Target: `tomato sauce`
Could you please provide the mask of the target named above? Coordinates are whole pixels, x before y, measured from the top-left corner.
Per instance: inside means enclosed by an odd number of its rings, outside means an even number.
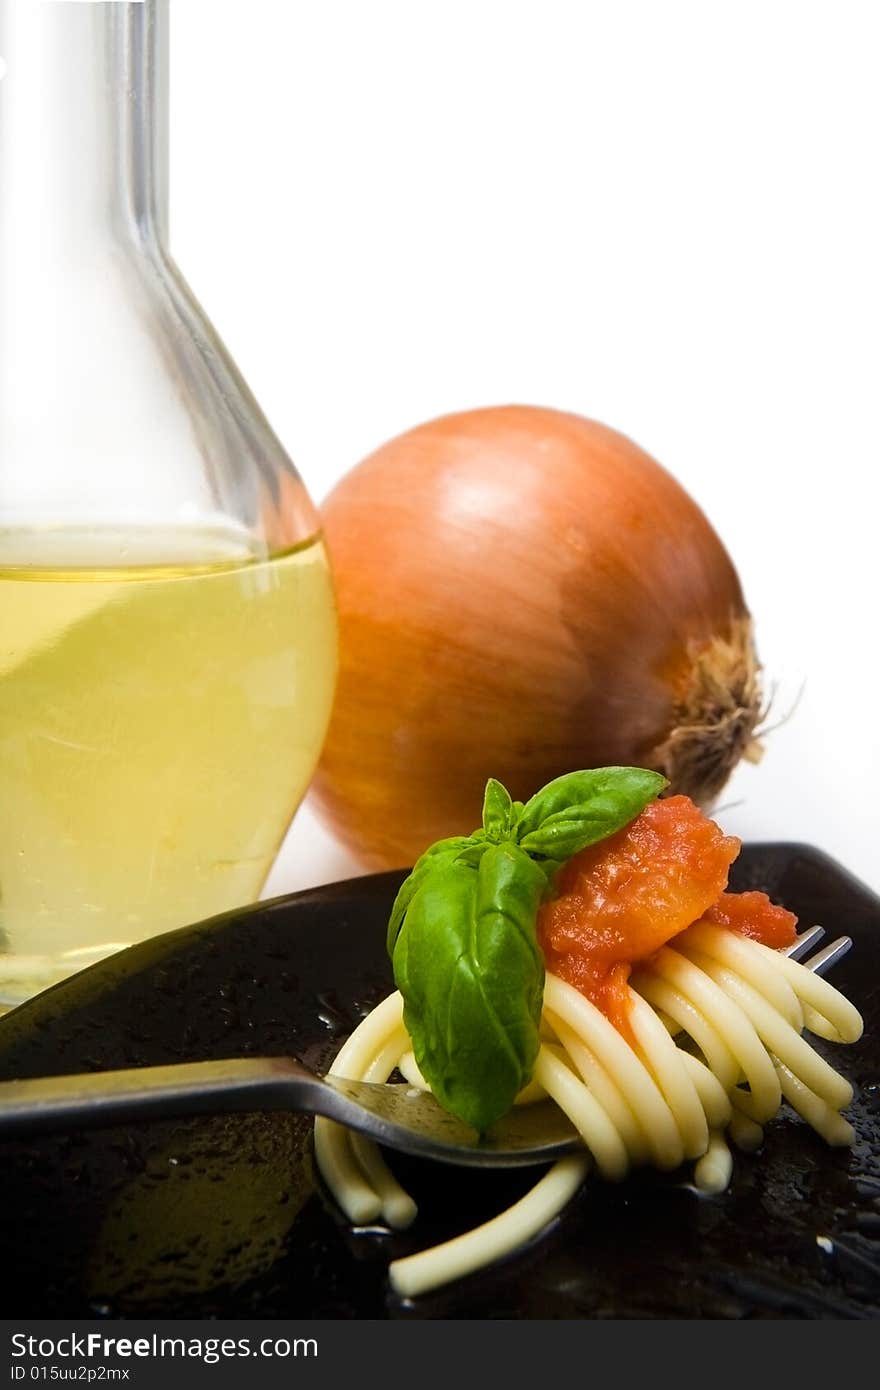
[[[795,938],[798,918],[793,913],[772,903],[766,893],[755,891],[736,894],[722,893],[717,901],[704,915],[704,920],[722,926],[775,949],[783,949],[791,945]]]
[[[760,893],[726,894],[729,867],[739,853],[741,841],[727,835],[686,796],[675,796],[653,802],[622,831],[573,857],[556,875],[556,897],[543,905],[538,914],[538,934],[547,969],[582,991],[631,1042],[627,981],[634,965],[646,960],[687,927],[702,917],[772,946],[787,945],[794,936],[795,917]]]

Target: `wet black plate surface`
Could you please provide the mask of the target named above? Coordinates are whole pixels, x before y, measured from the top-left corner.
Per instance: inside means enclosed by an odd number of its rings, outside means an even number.
[[[732,1186],[722,1197],[700,1197],[681,1175],[638,1174],[618,1187],[590,1180],[551,1232],[506,1263],[408,1306],[388,1292],[387,1260],[463,1230],[515,1200],[538,1174],[478,1175],[395,1158],[394,1165],[423,1207],[415,1227],[402,1235],[349,1231],[316,1185],[310,1150],[310,1121],[297,1116],[261,1115],[160,1122],[3,1144],[0,1252],[6,1272],[5,1316],[405,1317],[759,1317],[782,1318],[877,1317],[880,1302],[880,901],[824,855],[802,845],[747,846],[734,870],[734,887],[762,887],[809,923],[854,936],[855,949],[833,976],[866,1015],[866,1036],[856,1047],[829,1049],[858,1090],[851,1116],[860,1138],[854,1151],[832,1151],[788,1111],[770,1127],[761,1153],[736,1156]],[[385,921],[400,875],[389,874],[313,890],[155,939],[104,962],[0,1020],[0,1078],[259,1053],[296,1053],[318,1069],[328,1064],[344,1037],[391,983],[383,946]]]

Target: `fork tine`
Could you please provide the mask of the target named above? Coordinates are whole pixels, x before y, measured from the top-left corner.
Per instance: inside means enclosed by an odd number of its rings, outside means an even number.
[[[825,929],[817,925],[799,934],[791,945],[784,950],[784,954],[795,960],[800,960],[803,956],[812,946],[817,944],[825,934]]]
[[[847,954],[853,943],[851,937],[843,936],[830,943],[810,958],[802,962],[806,968],[816,975],[823,976]]]

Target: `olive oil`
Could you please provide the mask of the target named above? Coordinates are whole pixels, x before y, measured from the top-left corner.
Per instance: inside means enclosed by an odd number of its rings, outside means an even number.
[[[60,560],[38,567],[17,561],[14,533],[0,533],[0,1001],[9,1003],[122,945],[214,914],[256,898],[320,753],[332,701],[336,666],[335,612],[326,554],[320,538],[268,559],[254,558],[221,537],[125,535],[96,543],[59,532],[54,546],[41,539],[40,553]]]

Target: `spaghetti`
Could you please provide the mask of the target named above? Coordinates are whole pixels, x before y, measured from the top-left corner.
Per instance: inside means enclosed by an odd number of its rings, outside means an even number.
[[[680,933],[636,969],[625,986],[630,1038],[624,1035],[585,994],[552,972],[545,977],[540,1048],[531,1083],[516,1100],[522,1104],[550,1095],[578,1128],[586,1153],[559,1160],[521,1200],[494,1219],[450,1241],[390,1264],[391,1287],[410,1298],[474,1271],[516,1250],[548,1225],[576,1193],[591,1166],[608,1181],[620,1181],[632,1167],[648,1164],[668,1171],[692,1161],[695,1187],[711,1194],[726,1189],[732,1173],[731,1145],[748,1152],[760,1147],[764,1126],[786,1101],[829,1145],[851,1145],[854,1130],[840,1113],[851,1101],[852,1088],[807,1041],[806,1031],[838,1043],[854,1043],[862,1034],[862,1018],[849,1000],[827,982],[780,952],[704,918]],[[347,1218],[359,1226],[381,1220],[401,1230],[414,1220],[417,1208],[390,1171],[376,1146],[323,1118],[315,1126],[316,1157],[322,1176]],[[411,1084],[428,1088],[414,1060],[404,1023],[402,995],[394,992],[369,1015],[341,1048],[330,1074],[383,1082],[398,1068]]]

